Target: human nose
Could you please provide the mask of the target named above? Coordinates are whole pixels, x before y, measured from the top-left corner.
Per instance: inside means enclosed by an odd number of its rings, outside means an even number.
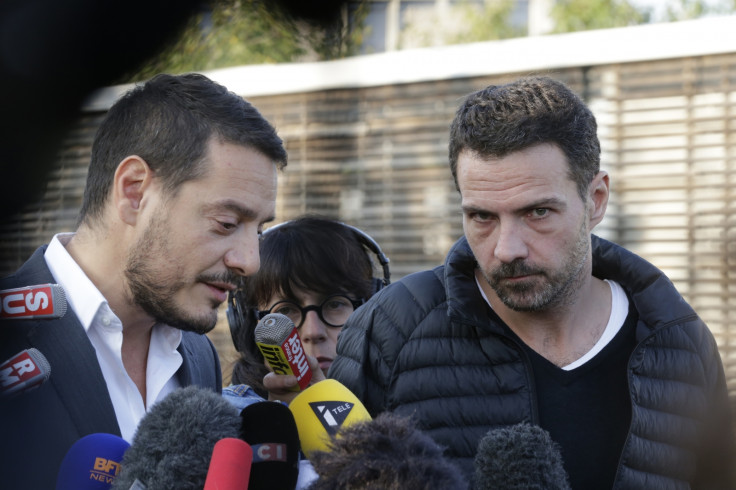
[[[256,273],[260,267],[259,240],[257,231],[250,233],[238,240],[233,240],[230,247],[225,254],[224,259],[225,265],[232,271],[241,276],[250,276]]]
[[[495,257],[502,263],[509,263],[521,258],[526,258],[528,253],[528,249],[522,235],[522,232],[517,225],[510,223],[501,223],[497,229],[497,234],[494,252]]]
[[[313,355],[310,347],[325,341],[327,338],[327,330],[325,325],[319,317],[316,311],[312,310],[307,312],[300,330],[300,336],[305,345],[308,354]]]

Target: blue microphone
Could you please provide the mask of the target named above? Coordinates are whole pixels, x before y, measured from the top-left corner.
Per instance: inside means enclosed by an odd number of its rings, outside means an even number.
[[[93,433],[82,438],[73,444],[63,459],[57,478],[56,490],[109,490],[120,469],[123,456],[130,444],[119,436],[105,433]]]

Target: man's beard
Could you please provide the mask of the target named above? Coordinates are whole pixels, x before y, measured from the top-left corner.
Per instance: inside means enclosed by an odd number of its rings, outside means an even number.
[[[131,250],[127,258],[124,273],[133,303],[138,305],[158,323],[163,323],[184,331],[190,331],[202,334],[212,331],[217,321],[217,304],[213,302],[212,311],[199,315],[191,315],[186,312],[184,307],[176,304],[174,297],[177,292],[187,285],[186,280],[178,276],[177,264],[168,261],[170,247],[169,240],[169,231],[162,218],[154,218],[144,232],[142,237]],[[200,276],[197,281],[215,281],[232,282],[230,275],[224,274],[228,277]]]
[[[585,266],[589,247],[589,236],[586,220],[582,222],[577,240],[573,245],[566,261],[560,269],[551,271],[520,260],[504,264],[489,273],[481,269],[484,277],[504,305],[513,310],[523,312],[540,312],[559,306],[570,304],[583,279],[581,272]],[[504,278],[521,276],[532,275],[529,280],[511,284],[504,282]]]

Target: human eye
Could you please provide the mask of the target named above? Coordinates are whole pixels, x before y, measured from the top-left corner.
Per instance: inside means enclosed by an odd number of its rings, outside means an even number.
[[[288,317],[290,317],[294,315],[298,315],[300,310],[294,305],[290,303],[284,303],[276,306],[271,312],[276,313],[282,314]]]
[[[334,311],[338,311],[347,307],[351,305],[346,298],[338,297],[330,298],[323,303],[323,309],[326,309]]]
[[[488,222],[492,218],[491,214],[486,212],[480,211],[472,211],[467,213],[469,219],[476,222],[483,223]]]
[[[550,209],[548,208],[535,208],[531,210],[529,214],[531,218],[535,219],[539,219],[547,217],[550,213]]]
[[[238,222],[235,218],[219,216],[220,217],[213,217],[212,219],[213,227],[215,232],[220,234],[225,235],[229,234],[235,231],[238,226]]]

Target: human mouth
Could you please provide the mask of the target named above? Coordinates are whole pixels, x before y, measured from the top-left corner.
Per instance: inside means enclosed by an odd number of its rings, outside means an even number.
[[[209,288],[216,300],[220,303],[227,301],[228,296],[229,292],[235,290],[236,286],[232,284],[228,283],[220,282],[205,282],[204,284]]]
[[[320,368],[326,373],[327,371],[330,367],[333,361],[333,359],[321,356],[317,358]]]

